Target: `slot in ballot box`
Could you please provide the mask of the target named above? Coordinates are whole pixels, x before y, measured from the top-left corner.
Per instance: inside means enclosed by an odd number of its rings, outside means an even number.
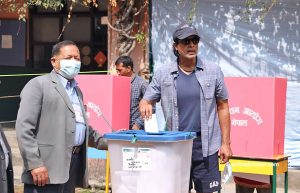
[[[112,133],[108,133],[104,135],[108,142],[108,148],[110,155],[110,168],[112,187],[112,191],[116,193],[179,193],[188,192],[189,188],[190,168],[191,164],[192,144],[195,133],[187,132],[175,132],[167,131],[156,133],[147,133],[141,130],[137,131],[130,130]]]
[[[78,75],[76,78],[79,86],[83,93],[84,103],[87,108],[86,110],[88,114],[89,119],[89,123],[94,129],[98,130],[102,134],[107,133],[112,131],[111,126],[115,131],[120,130],[125,130],[129,128],[130,106],[130,77],[119,76],[109,75]]]
[[[283,78],[251,78],[227,77],[225,80],[229,94],[229,101],[231,121],[231,146],[234,156],[247,157],[252,157],[271,158],[275,156],[284,154],[284,137],[285,123],[286,101],[286,97],[287,79]]]

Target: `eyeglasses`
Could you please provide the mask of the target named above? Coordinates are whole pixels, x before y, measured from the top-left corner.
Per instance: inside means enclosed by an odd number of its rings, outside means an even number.
[[[199,37],[195,37],[191,38],[187,38],[177,41],[180,43],[185,45],[189,45],[191,42],[195,45],[197,45],[199,43],[200,39]]]

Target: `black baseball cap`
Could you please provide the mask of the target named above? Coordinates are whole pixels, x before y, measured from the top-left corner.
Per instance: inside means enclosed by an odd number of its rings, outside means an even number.
[[[193,35],[198,36],[200,39],[200,37],[195,27],[192,25],[185,23],[183,23],[176,27],[176,28],[173,34],[173,40],[176,41],[174,40],[179,39],[181,40]]]

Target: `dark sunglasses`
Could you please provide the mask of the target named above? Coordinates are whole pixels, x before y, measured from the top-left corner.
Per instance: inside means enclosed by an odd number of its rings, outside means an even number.
[[[191,42],[195,45],[199,43],[200,39],[199,37],[194,37],[190,38],[186,38],[181,40],[178,40],[178,42],[185,45],[189,45]]]

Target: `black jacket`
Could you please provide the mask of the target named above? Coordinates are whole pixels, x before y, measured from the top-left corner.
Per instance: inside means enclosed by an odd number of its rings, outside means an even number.
[[[9,152],[9,162],[7,170],[6,168],[5,159],[5,155],[3,151],[1,144],[0,146],[0,178],[1,176],[0,183],[0,192],[3,193],[14,193],[14,179],[13,174],[12,157],[11,150],[3,131],[3,130],[0,124],[0,133],[2,137],[3,141],[3,142],[6,146]]]

